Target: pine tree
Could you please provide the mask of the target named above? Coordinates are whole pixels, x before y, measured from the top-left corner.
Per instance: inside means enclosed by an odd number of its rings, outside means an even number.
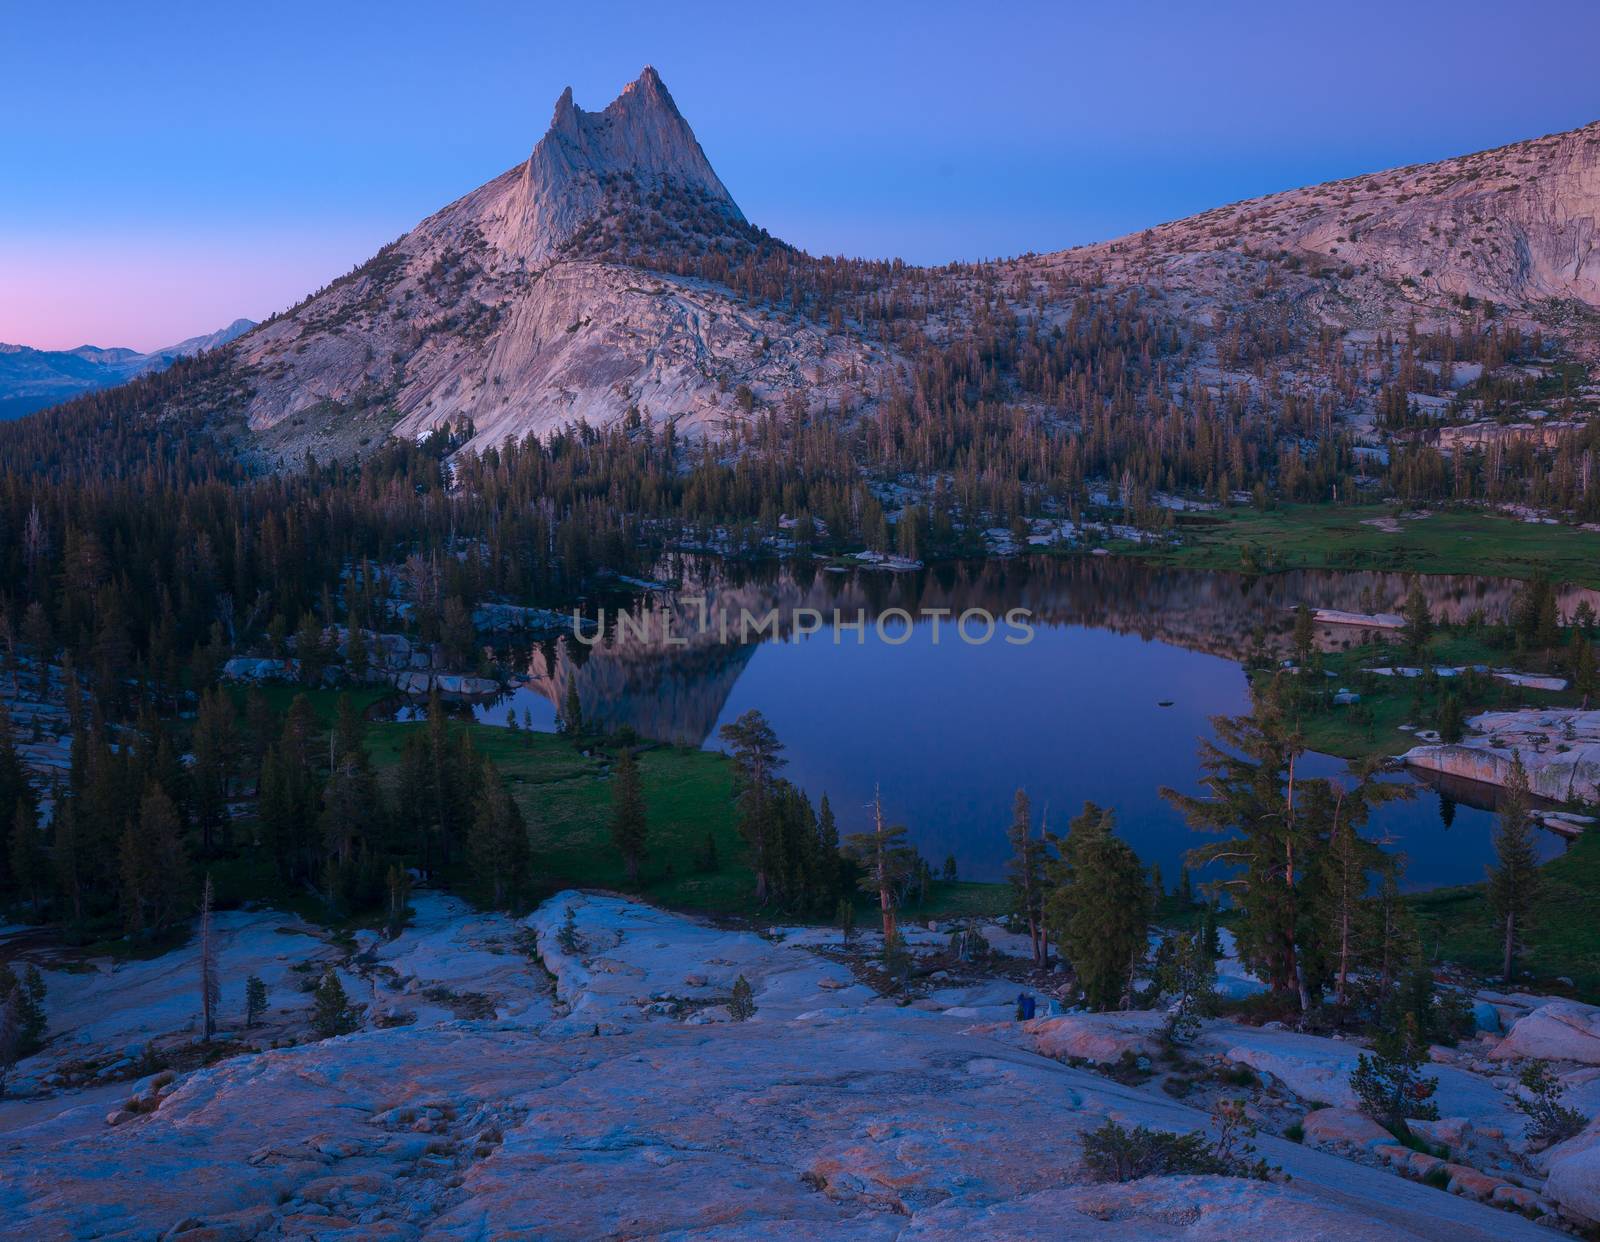
[[[1012,852],[1007,868],[1013,911],[1027,925],[1032,959],[1036,967],[1043,965],[1042,923],[1043,891],[1043,843],[1032,837],[1031,804],[1026,791],[1018,788],[1014,797],[1012,821],[1006,833]]]
[[[346,647],[346,666],[350,677],[359,682],[365,681],[370,662],[367,640],[364,630],[353,622],[349,629]]]
[[[1545,1061],[1535,1060],[1523,1066],[1518,1079],[1523,1091],[1512,1097],[1512,1104],[1529,1118],[1525,1131],[1525,1136],[1537,1151],[1574,1137],[1585,1129],[1589,1119],[1576,1109],[1562,1103],[1566,1087]]]
[[[318,1038],[325,1039],[350,1033],[356,1030],[359,1024],[359,1015],[351,1004],[336,972],[330,967],[325,973],[315,992],[312,1017],[312,1027]]]
[[[1362,840],[1348,817],[1336,815],[1328,845],[1323,893],[1325,940],[1335,973],[1335,1003],[1343,1005],[1351,975],[1361,962],[1362,930],[1365,919],[1369,869],[1376,863],[1376,848]]]
[[[1309,664],[1315,646],[1315,632],[1313,615],[1307,604],[1301,603],[1296,607],[1292,641],[1299,667],[1304,670]]]
[[[349,871],[368,852],[380,849],[386,834],[385,806],[380,787],[367,761],[364,749],[339,755],[338,764],[323,789],[320,821],[325,849],[342,871]]]
[[[889,826],[885,824],[880,796],[874,792],[874,831],[847,835],[842,848],[845,856],[857,864],[861,871],[859,886],[861,891],[877,895],[879,900],[885,951],[889,951],[896,938],[895,915],[901,884],[913,874],[917,860],[916,854],[905,841],[907,830],[903,825]]]
[[[25,612],[21,629],[21,640],[28,649],[35,663],[35,694],[42,701],[48,698],[50,679],[50,662],[55,656],[54,638],[48,616],[39,601],[35,600],[29,604]]]
[[[11,1070],[22,1055],[19,1051],[19,1036],[20,1020],[14,988],[8,993],[0,989],[0,1099],[4,1098],[7,1081]]]
[[[1365,956],[1375,969],[1377,987],[1380,994],[1388,994],[1406,971],[1414,967],[1421,954],[1421,941],[1410,908],[1403,899],[1398,882],[1399,866],[1391,858],[1382,869],[1378,892],[1372,903],[1370,939]]]
[[[848,877],[844,875],[843,861],[840,851],[840,839],[835,816],[828,798],[824,793],[818,806],[816,832],[819,857],[819,895],[824,903],[849,891]],[[827,909],[823,903],[820,908]]]
[[[17,750],[10,717],[0,708],[0,892],[21,887],[13,865],[13,837],[16,826],[24,814],[32,823],[37,810],[37,801],[27,771]]]
[[[1560,644],[1560,617],[1557,598],[1553,585],[1543,580],[1539,599],[1534,639],[1536,646],[1542,649],[1549,655]]]
[[[78,827],[78,818],[75,799],[58,790],[54,801],[52,862],[60,905],[71,928],[82,928],[86,914],[84,899],[85,876]]]
[[[1428,602],[1419,582],[1414,579],[1402,611],[1403,620],[1402,635],[1408,649],[1414,658],[1421,657],[1425,652],[1434,630],[1434,625]]]
[[[1169,1042],[1189,1043],[1199,1034],[1202,1018],[1212,1011],[1216,1001],[1216,960],[1207,949],[1201,928],[1188,932],[1178,932],[1165,936],[1157,952],[1155,979],[1162,996],[1171,998],[1164,1034]]]
[[[486,758],[482,764],[468,844],[469,860],[477,886],[491,907],[505,910],[520,901],[529,879],[529,849],[527,828],[516,802],[510,795],[498,769]]]
[[[776,774],[787,762],[781,755],[783,748],[771,726],[758,710],[752,709],[719,730],[719,736],[729,746],[738,774],[737,810],[739,831],[751,850],[753,868],[756,874],[756,900],[764,905],[768,901],[771,875],[776,862],[773,849],[776,825]]]
[[[189,887],[188,864],[181,838],[181,828],[174,803],[158,785],[148,786],[137,819],[125,827],[121,843],[121,868],[124,926],[129,935],[162,932],[175,920]]]
[[[1454,693],[1446,691],[1441,698],[1438,717],[1438,729],[1441,741],[1448,744],[1460,743],[1464,732],[1464,714],[1460,701]]]
[[[1144,954],[1150,907],[1150,892],[1143,866],[1134,851],[1114,836],[1114,814],[1087,802],[1083,812],[1070,823],[1068,837],[1058,841],[1059,858],[1049,864],[1051,887],[1043,913],[1062,954],[1069,960],[1088,1004],[1096,1010],[1124,1006],[1129,1002],[1133,972]]]
[[[404,928],[409,911],[408,905],[410,886],[408,875],[399,865],[391,864],[386,878],[387,902],[386,933],[391,940],[397,938]]]
[[[1528,778],[1519,753],[1514,752],[1511,771],[1502,792],[1493,841],[1497,863],[1488,871],[1489,902],[1502,928],[1502,971],[1504,983],[1512,983],[1516,955],[1537,899],[1539,879],[1530,815],[1530,794]]]
[[[1177,806],[1196,830],[1237,835],[1190,852],[1191,866],[1225,860],[1236,872],[1226,881],[1244,918],[1236,931],[1242,959],[1264,976],[1274,992],[1298,995],[1303,1009],[1310,1005],[1300,957],[1303,926],[1302,889],[1316,842],[1304,818],[1296,814],[1296,764],[1304,747],[1287,729],[1273,704],[1259,700],[1252,716],[1212,719],[1221,744],[1204,740],[1201,749],[1205,798],[1163,788],[1162,795]]]
[[[337,767],[349,757],[364,765],[368,762],[365,744],[366,732],[366,723],[348,693],[341,693],[337,699],[335,731],[331,740],[332,750],[330,769]]]
[[[1582,628],[1575,627],[1573,642],[1573,688],[1582,696],[1581,707],[1587,711],[1592,696],[1600,685],[1600,676],[1597,672],[1595,649]]]
[[[44,1006],[46,987],[37,967],[30,964],[20,979],[9,964],[0,963],[0,1003],[10,1008],[11,1014],[10,1042],[14,1060],[30,1056],[44,1046],[48,1023]]]
[[[19,801],[15,809],[9,846],[11,876],[16,889],[27,903],[34,919],[40,919],[44,913],[44,894],[48,886],[49,864],[44,851],[36,814],[30,805]]]
[[[575,680],[569,680],[564,697],[562,710],[559,716],[559,723],[561,731],[569,736],[580,737],[585,734],[585,724]]]
[[[203,1023],[203,1040],[208,1043],[213,1038],[216,1028],[217,1009],[220,1002],[220,984],[212,916],[213,912],[213,889],[211,877],[208,871],[203,885],[199,933],[199,960]]]
[[[258,1025],[267,1008],[268,995],[266,987],[262,980],[253,974],[247,977],[245,991],[245,1028],[253,1028]]]
[[[233,701],[219,686],[201,696],[194,730],[194,761],[192,767],[196,818],[201,831],[201,850],[207,857],[231,845],[231,819],[228,806],[238,759],[238,742]]]
[[[623,747],[618,756],[612,783],[612,811],[611,834],[613,844],[624,861],[630,886],[638,884],[641,865],[647,855],[647,815],[638,761],[632,747]]]
[[[307,611],[302,613],[295,637],[295,653],[300,665],[301,680],[305,685],[315,687],[322,683],[322,675],[327,663],[328,654],[323,629],[311,612]]]

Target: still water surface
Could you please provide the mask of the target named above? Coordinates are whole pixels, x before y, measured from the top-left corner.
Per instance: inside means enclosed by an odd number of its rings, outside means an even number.
[[[1149,568],[1105,558],[1040,560],[946,566],[910,574],[787,567],[756,573],[682,559],[663,567],[676,587],[647,597],[639,607],[671,611],[682,645],[664,643],[658,623],[646,639],[615,636],[592,647],[563,638],[528,651],[526,683],[475,713],[487,724],[504,724],[508,707],[540,729],[551,729],[568,684],[576,683],[586,719],[683,744],[718,747],[717,729],[751,708],[764,712],[787,747],[787,775],[816,799],[827,793],[845,832],[866,827],[874,787],[935,868],[953,854],[963,879],[1001,879],[1008,851],[1004,835],[1014,791],[1023,786],[1057,831],[1090,799],[1116,809],[1123,837],[1174,884],[1186,850],[1203,841],[1158,794],[1160,786],[1198,787],[1197,740],[1211,734],[1210,716],[1248,710],[1247,682],[1239,661],[1254,642],[1283,643],[1294,604],[1368,611],[1393,608],[1409,585],[1399,575],[1303,573],[1265,577]],[[1421,888],[1477,881],[1491,858],[1492,813],[1418,785],[1415,798],[1378,809],[1369,830],[1407,858],[1406,887]],[[1019,606],[1031,610],[1032,641],[1007,644],[1003,626],[987,644],[960,642],[948,621],[887,619],[881,633],[872,623],[889,609],[984,608],[998,617]],[[1427,579],[1436,614],[1457,617],[1478,609],[1497,617],[1509,604],[1514,584],[1485,579]],[[785,637],[740,643],[697,632],[702,598],[712,618],[778,609]],[[790,622],[804,608],[868,618],[867,630],[793,636]],[[1313,754],[1301,766],[1311,776],[1343,772],[1343,761]],[[1559,838],[1541,832],[1539,847],[1549,857],[1564,848]],[[1359,638],[1349,631],[1326,630],[1326,645]]]

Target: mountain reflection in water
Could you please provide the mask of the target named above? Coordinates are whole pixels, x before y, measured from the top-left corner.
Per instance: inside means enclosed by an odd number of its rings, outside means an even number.
[[[1295,604],[1364,612],[1395,611],[1410,582],[1400,574],[1299,572],[1261,577],[1149,567],[1110,557],[952,563],[913,573],[830,572],[815,564],[736,568],[700,558],[673,558],[658,571],[674,588],[645,594],[634,607],[653,614],[646,638],[629,628],[589,647],[566,637],[530,650],[523,686],[476,711],[484,722],[503,725],[508,707],[540,728],[551,728],[569,685],[575,685],[586,721],[684,745],[716,747],[718,727],[753,707],[765,713],[788,748],[787,775],[815,798],[827,792],[845,832],[864,827],[873,787],[936,868],[952,854],[964,879],[1000,879],[1012,793],[1021,785],[1059,831],[1087,799],[1116,808],[1122,833],[1143,859],[1175,883],[1185,850],[1202,841],[1157,794],[1159,785],[1192,786],[1198,782],[1197,740],[1210,733],[1209,716],[1247,711],[1247,685],[1239,661],[1257,642],[1281,651]],[[1477,881],[1491,857],[1491,813],[1419,786],[1416,799],[1379,808],[1370,830],[1408,857],[1408,888]],[[998,618],[1018,607],[1031,611],[1032,641],[967,644],[945,623],[888,619],[881,637],[873,623],[886,612],[983,609]],[[1436,616],[1459,620],[1480,609],[1493,620],[1509,608],[1517,583],[1442,576],[1422,580]],[[723,643],[714,618],[778,611],[780,639]],[[829,630],[795,638],[794,616],[805,609],[867,618],[865,633]],[[1336,775],[1345,765],[1326,755],[1308,757],[1309,776]],[[1360,640],[1358,632],[1328,628],[1318,637],[1326,645]],[[1544,853],[1560,852],[1560,840],[1540,833]],[[700,633],[701,604],[714,623]]]

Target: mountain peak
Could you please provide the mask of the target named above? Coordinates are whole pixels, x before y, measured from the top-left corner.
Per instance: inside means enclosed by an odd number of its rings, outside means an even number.
[[[689,195],[742,225],[743,215],[709,163],[699,143],[655,68],[648,66],[600,111],[590,112],[577,105],[570,85],[557,98],[549,127],[524,164],[467,196],[428,223],[426,234],[455,233],[469,225],[499,252],[519,262],[540,263],[554,256],[579,230],[608,211],[607,192],[621,181],[639,194],[668,188]]]
[[[577,110],[575,105],[572,87],[568,85],[564,90],[556,102],[549,128],[548,133],[562,132],[572,135],[577,135]]]
[[[627,101],[638,100],[647,106],[659,108],[675,117],[680,115],[673,99],[656,69],[647,63],[636,80],[625,86],[615,102],[621,104]]]

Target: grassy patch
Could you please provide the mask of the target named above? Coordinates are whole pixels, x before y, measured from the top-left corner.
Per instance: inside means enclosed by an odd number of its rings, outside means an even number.
[[[1564,854],[1540,868],[1544,886],[1535,911],[1535,920],[1526,937],[1526,951],[1519,957],[1519,969],[1530,971],[1536,980],[1548,982],[1562,976],[1572,979],[1577,992],[1592,999],[1600,993],[1600,924],[1595,920],[1596,894],[1600,894],[1600,833],[1580,837]],[[1429,891],[1409,898],[1429,953],[1492,976],[1501,966],[1501,933],[1482,884]]]
[[[1238,508],[1188,518],[1180,523],[1181,544],[1169,547],[1130,546],[1131,553],[1194,568],[1227,569],[1345,569],[1500,576],[1527,579],[1542,575],[1558,581],[1600,588],[1600,534],[1563,526],[1536,524],[1473,510],[1440,510],[1425,518],[1399,517],[1397,533],[1370,523],[1395,515],[1391,506],[1289,505],[1266,511]]]
[[[755,914],[753,875],[734,825],[732,806],[733,768],[726,756],[684,747],[656,746],[639,755],[649,821],[649,854],[639,887],[629,890],[622,861],[610,841],[611,799],[611,756],[591,743],[585,752],[562,736],[466,724],[475,748],[498,765],[528,824],[540,890],[545,894],[566,886],[625,890],[672,908]],[[406,732],[420,725],[383,723],[372,726],[367,737],[374,764],[381,771],[396,764]],[[695,866],[708,834],[715,843],[718,865],[714,872],[701,872]]]

